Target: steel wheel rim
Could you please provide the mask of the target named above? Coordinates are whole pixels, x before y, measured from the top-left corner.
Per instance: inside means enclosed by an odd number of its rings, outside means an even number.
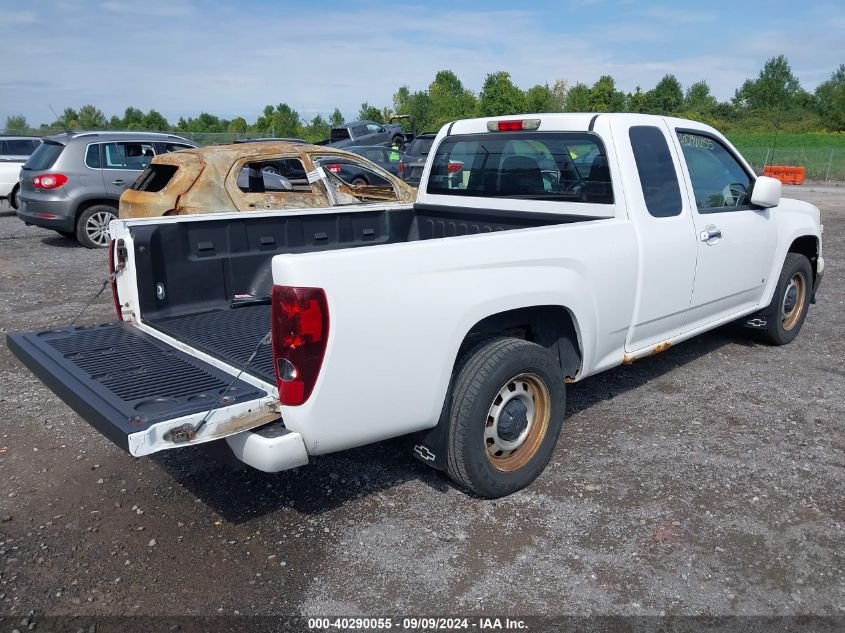
[[[109,212],[101,211],[91,215],[86,222],[85,229],[87,237],[95,244],[102,246],[108,244],[110,237],[108,230],[108,225],[111,220],[115,219],[115,215]]]
[[[513,472],[525,466],[537,452],[543,441],[549,426],[551,403],[548,387],[536,374],[524,373],[511,378],[499,389],[488,411],[485,423],[483,442],[488,460],[495,469],[505,472]],[[514,440],[503,439],[499,434],[499,423],[509,403],[517,400],[526,408],[527,425]]]
[[[784,293],[781,305],[781,315],[783,328],[788,331],[794,328],[798,322],[803,312],[806,299],[806,281],[803,274],[799,272],[793,275]]]

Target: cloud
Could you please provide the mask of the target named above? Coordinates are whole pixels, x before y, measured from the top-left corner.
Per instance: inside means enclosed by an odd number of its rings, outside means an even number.
[[[149,16],[160,17],[172,17],[189,15],[194,13],[194,8],[190,3],[180,0],[147,0],[140,2],[129,0],[107,0],[106,2],[102,2],[100,6],[107,11],[120,14]]]

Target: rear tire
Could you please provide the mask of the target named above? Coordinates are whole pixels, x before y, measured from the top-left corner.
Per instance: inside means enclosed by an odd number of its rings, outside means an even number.
[[[763,311],[767,319],[767,326],[765,330],[760,330],[759,335],[761,340],[772,345],[786,345],[796,338],[802,327],[807,314],[812,295],[813,273],[809,260],[803,255],[795,253],[788,253],[771,303],[767,309]]]
[[[400,149],[404,148],[405,141],[404,137],[400,135],[397,135],[392,138],[391,142],[391,146],[394,146]]]
[[[9,196],[8,200],[11,207],[16,210],[18,209],[18,203],[17,198],[19,189],[19,185],[15,185],[12,190]]]
[[[77,220],[75,235],[80,244],[88,248],[102,248],[107,246],[110,240],[108,232],[108,222],[117,218],[117,209],[108,205],[94,205],[81,212]]]
[[[365,179],[361,177],[357,177],[353,179],[352,179],[350,183],[351,185],[356,186],[367,185],[369,184],[366,179]]]
[[[453,480],[481,497],[496,498],[511,494],[529,485],[546,467],[554,450],[565,415],[565,386],[557,359],[543,347],[521,339],[498,337],[484,342],[469,351],[459,362],[450,402],[446,470]]]

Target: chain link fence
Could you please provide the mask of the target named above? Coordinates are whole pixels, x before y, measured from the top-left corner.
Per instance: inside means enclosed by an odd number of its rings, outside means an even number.
[[[733,143],[758,174],[762,174],[765,165],[801,166],[805,167],[805,179],[826,182],[845,182],[845,146],[830,147],[818,146],[810,147],[791,145],[789,135],[781,135],[779,145],[770,146],[755,144]],[[213,145],[230,144],[237,140],[248,138],[257,138],[275,135],[252,132],[239,133],[235,132],[216,133],[208,132],[185,132],[173,130],[164,133],[173,134],[187,139],[199,145]],[[8,130],[4,133],[25,136],[44,136],[64,133],[63,129],[28,129],[15,131]]]

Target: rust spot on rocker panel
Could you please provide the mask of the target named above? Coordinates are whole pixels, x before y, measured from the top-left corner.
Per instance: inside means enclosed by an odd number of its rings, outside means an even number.
[[[647,356],[653,356],[665,351],[671,347],[671,343],[667,340],[656,345],[646,354],[640,354],[636,355],[624,353],[623,358],[623,364],[631,364],[639,358]]]

